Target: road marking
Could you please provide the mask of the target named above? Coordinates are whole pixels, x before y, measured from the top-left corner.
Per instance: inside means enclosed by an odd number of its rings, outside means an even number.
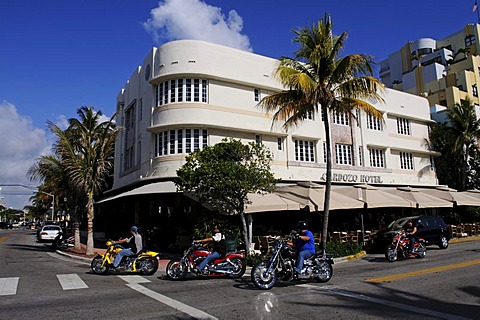
[[[140,283],[145,283],[145,281],[149,282],[150,281],[140,276],[118,276],[128,283],[126,285],[136,291],[141,293],[162,303],[186,314],[187,314],[196,319],[218,320],[217,318],[211,315],[200,310],[187,305],[161,294],[147,288],[143,287]],[[144,282],[138,282],[140,281],[144,281]],[[140,279],[143,278],[144,280]]]
[[[412,277],[426,274],[444,271],[450,270],[458,268],[461,268],[473,265],[480,264],[480,260],[474,260],[461,263],[449,265],[433,268],[420,270],[406,273],[393,275],[389,276],[375,278],[364,280],[367,282],[375,283],[386,282],[392,281],[409,277]]]
[[[6,235],[1,237],[0,238],[0,244],[1,244],[9,237]]]
[[[19,278],[20,277],[12,277],[8,278],[0,278],[0,296],[7,295],[14,295],[16,294]]]
[[[125,282],[130,283],[134,283],[138,284],[145,283],[150,283],[151,281],[141,276],[137,275],[119,275],[117,276],[125,281]]]
[[[57,277],[64,291],[65,290],[69,290],[80,289],[89,288],[77,274],[58,274]]]
[[[443,319],[456,320],[471,320],[471,318],[467,318],[459,316],[427,309],[417,307],[411,304],[403,304],[386,300],[371,297],[364,295],[342,290],[332,286],[328,287],[319,287],[314,285],[308,284],[297,285],[299,286],[312,289],[319,291],[327,291],[339,295],[372,303],[379,304],[404,310],[415,313],[422,314],[439,318]]]

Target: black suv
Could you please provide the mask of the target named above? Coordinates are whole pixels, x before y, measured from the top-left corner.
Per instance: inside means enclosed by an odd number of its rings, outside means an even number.
[[[384,230],[379,231],[376,235],[374,241],[376,249],[382,250],[390,244],[395,233],[395,231],[400,231],[409,219],[413,219],[413,225],[417,227],[417,237],[423,238],[429,246],[433,244],[438,245],[441,249],[445,249],[448,247],[450,238],[450,233],[447,226],[441,217],[437,216],[422,216],[405,217],[394,221]]]

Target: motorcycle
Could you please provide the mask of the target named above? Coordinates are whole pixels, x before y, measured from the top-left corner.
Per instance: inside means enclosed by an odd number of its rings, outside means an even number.
[[[139,273],[145,275],[153,275],[158,269],[159,264],[157,257],[159,253],[151,251],[142,250],[142,251],[135,255],[123,258],[119,265],[118,269],[127,272]],[[106,242],[107,248],[105,254],[98,255],[94,257],[91,263],[91,269],[96,274],[106,274],[109,270],[112,263],[115,257],[123,248],[120,244],[115,244],[110,240]]]
[[[269,260],[261,261],[252,268],[251,275],[251,280],[258,289],[267,290],[271,289],[278,280],[286,282],[297,279],[294,269],[296,265],[296,260],[297,254],[288,243],[287,239],[278,236],[273,246],[272,254]],[[315,279],[315,281],[322,283],[328,282],[333,277],[333,267],[334,261],[331,255],[324,255],[320,253],[316,253],[304,260],[301,274],[299,278],[304,279]],[[295,235],[290,234],[291,237],[295,238]]]
[[[51,246],[53,249],[62,248],[66,248],[73,247],[75,243],[74,238],[74,236],[68,237],[70,238],[65,238],[64,234],[63,232],[59,232],[52,243]]]
[[[410,240],[405,234],[400,231],[395,233],[392,242],[387,248],[385,255],[386,259],[391,262],[395,262],[399,257],[406,258],[410,257],[409,249],[410,245]],[[413,256],[419,258],[424,258],[426,255],[425,239],[421,238],[415,242],[413,252]]]
[[[166,272],[167,277],[173,280],[181,280],[185,278],[188,271],[194,272],[201,261],[205,259],[211,252],[201,245],[201,244],[194,241],[184,252],[183,257],[171,260],[167,265]],[[212,277],[226,276],[230,278],[239,278],[244,275],[246,268],[246,261],[243,253],[235,252],[227,252],[225,255],[211,261],[204,267],[206,271],[201,274],[198,274],[199,276]]]

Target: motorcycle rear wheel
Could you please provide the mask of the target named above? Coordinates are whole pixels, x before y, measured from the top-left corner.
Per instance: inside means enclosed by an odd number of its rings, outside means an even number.
[[[166,276],[172,280],[180,280],[184,279],[187,273],[187,265],[183,263],[182,263],[180,259],[174,259],[169,262],[166,268]]]
[[[397,261],[398,257],[398,254],[394,247],[390,246],[389,246],[386,251],[385,254],[386,259],[390,262],[394,262]]]
[[[92,271],[96,274],[105,274],[108,272],[109,268],[108,264],[106,262],[102,267],[103,257],[98,255],[93,259],[91,263],[91,267]]]
[[[268,290],[272,288],[277,281],[278,277],[277,269],[274,269],[269,275],[267,272],[270,261],[262,261],[253,267],[251,273],[251,279],[255,286],[259,289],[264,290]]]
[[[141,274],[146,275],[153,275],[158,269],[158,261],[156,258],[152,257],[146,257],[148,258],[143,258],[136,262],[140,266],[139,270]]]
[[[333,269],[332,265],[327,262],[323,261],[317,268],[316,266],[316,270],[314,273],[314,278],[316,282],[325,283],[329,281],[332,278],[333,274]]]
[[[246,261],[243,259],[238,258],[235,258],[230,260],[230,261],[233,265],[233,272],[227,274],[229,278],[239,278],[243,276],[246,270]]]

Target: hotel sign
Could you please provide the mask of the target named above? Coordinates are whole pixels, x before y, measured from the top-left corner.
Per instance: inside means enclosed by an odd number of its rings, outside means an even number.
[[[357,174],[350,174],[344,173],[346,174],[333,173],[332,176],[332,182],[340,182],[361,183],[383,183],[383,178],[379,175]],[[326,181],[326,173],[324,173],[321,177],[323,181]]]

